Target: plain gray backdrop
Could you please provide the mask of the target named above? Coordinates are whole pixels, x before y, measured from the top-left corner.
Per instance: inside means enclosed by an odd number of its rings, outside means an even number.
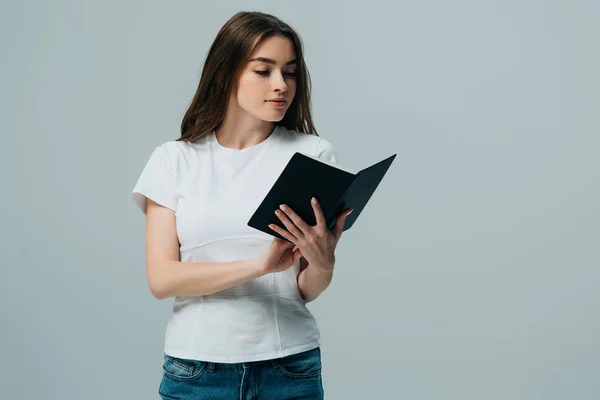
[[[144,217],[131,198],[131,191],[154,146],[179,137],[181,120],[197,86],[206,53],[220,27],[238,10],[257,10],[275,14],[297,29],[302,38],[313,85],[312,103],[317,130],[336,147],[341,165],[357,170],[397,152],[397,159],[353,229],[345,233],[338,247],[334,283],[310,306],[321,327],[325,392],[328,399],[441,399],[472,400],[600,399],[600,77],[600,4],[596,1],[444,1],[408,2],[372,1],[365,3],[310,1],[53,1],[2,1],[0,13],[1,68],[2,272],[0,279],[2,307],[0,397],[6,399],[158,399],[164,332],[174,299],[156,300],[149,292],[145,272]]]

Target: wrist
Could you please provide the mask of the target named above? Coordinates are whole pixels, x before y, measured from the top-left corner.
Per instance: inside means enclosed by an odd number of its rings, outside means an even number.
[[[313,269],[317,269],[321,271],[329,271],[329,272],[333,271],[335,265],[335,261],[332,261],[327,263],[321,264],[308,264],[309,268],[311,265],[315,268]]]
[[[256,257],[249,260],[250,264],[250,268],[254,271],[255,277],[255,278],[259,278],[267,273],[264,269],[264,262],[261,257]]]
[[[309,264],[306,269],[309,269],[315,273],[319,275],[329,275],[333,274],[334,269],[334,265],[328,266],[324,266],[313,264]]]

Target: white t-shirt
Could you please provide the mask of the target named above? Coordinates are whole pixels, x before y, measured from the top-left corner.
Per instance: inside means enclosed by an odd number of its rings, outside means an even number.
[[[330,142],[318,136],[300,133],[278,125],[269,137],[257,145],[240,150],[223,147],[216,139],[214,132],[210,132],[193,143],[174,141],[165,142],[154,149],[133,190],[132,197],[145,214],[147,198],[175,211],[181,262],[228,262],[258,257],[266,251],[274,237],[248,226],[247,222],[295,152],[301,152],[337,165],[336,154]],[[298,263],[283,272],[269,274],[211,295],[175,297],[171,317],[167,325],[164,352],[175,357],[225,363],[248,362],[280,357],[312,349],[320,345],[320,334],[315,320],[298,290],[297,277],[300,267]]]

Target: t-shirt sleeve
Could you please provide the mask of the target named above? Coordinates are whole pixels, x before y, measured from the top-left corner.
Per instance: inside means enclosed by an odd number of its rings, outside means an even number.
[[[151,154],[134,187],[132,194],[133,199],[145,215],[147,208],[147,200],[148,198],[159,204],[176,212],[176,202],[174,174],[169,164],[168,155],[163,145],[156,147]]]
[[[336,152],[332,144],[324,138],[320,137],[317,147],[316,154],[317,157],[326,161],[334,164],[338,164],[338,157]]]

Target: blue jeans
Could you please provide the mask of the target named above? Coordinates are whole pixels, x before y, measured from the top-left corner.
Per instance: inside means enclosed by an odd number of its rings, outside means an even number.
[[[229,364],[183,359],[164,354],[163,377],[158,391],[162,399],[171,400],[231,400],[290,400],[294,399],[317,400],[323,399],[324,394],[321,375],[321,352],[319,347],[314,349],[280,358],[261,361]]]

